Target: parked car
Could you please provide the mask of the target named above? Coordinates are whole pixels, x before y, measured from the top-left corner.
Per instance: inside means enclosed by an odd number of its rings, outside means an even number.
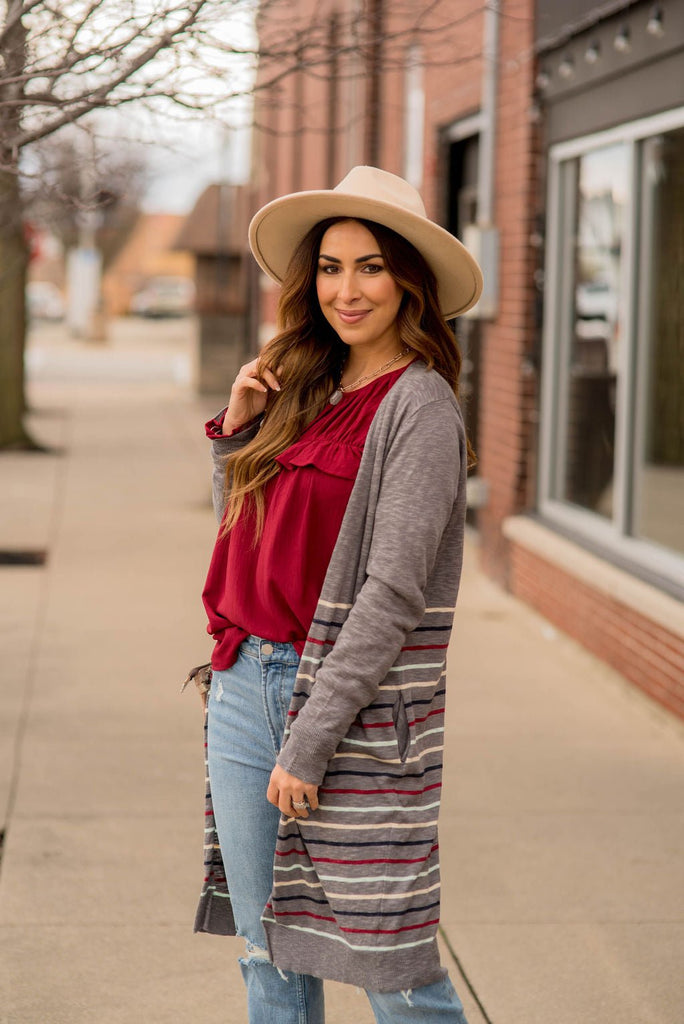
[[[65,302],[59,289],[54,283],[47,281],[29,281],[26,287],[26,304],[29,320],[39,320],[58,321],[62,320],[65,314]]]
[[[130,304],[130,312],[135,315],[159,318],[181,316],[187,315],[192,311],[195,291],[193,282],[187,278],[166,276],[158,276],[150,280],[145,287],[134,295]]]

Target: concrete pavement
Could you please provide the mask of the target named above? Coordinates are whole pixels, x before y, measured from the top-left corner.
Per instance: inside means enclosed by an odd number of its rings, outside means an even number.
[[[236,940],[191,934],[201,870],[202,791],[201,718],[194,694],[177,694],[185,669],[209,656],[199,595],[216,528],[209,502],[209,462],[201,425],[212,409],[188,389],[194,359],[189,322],[119,323],[106,347],[72,342],[50,327],[35,332],[31,349],[33,430],[56,454],[0,454],[0,549],[45,549],[45,566],[0,568],[0,808],[5,835],[0,876],[0,1023],[14,1024],[135,1024],[139,1021],[237,1024],[245,1019]],[[478,572],[475,542],[471,537],[449,666],[446,782],[442,815],[444,957],[472,1024],[681,1024],[684,1013],[684,728]],[[348,986],[328,985],[328,1024],[371,1024],[365,996]]]

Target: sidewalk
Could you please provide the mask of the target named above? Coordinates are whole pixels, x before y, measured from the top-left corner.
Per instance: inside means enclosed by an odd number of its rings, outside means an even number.
[[[0,454],[0,548],[47,549],[46,566],[0,567],[0,809],[6,837],[0,869],[0,1024],[242,1024],[246,1009],[236,959],[240,941],[191,934],[200,881],[203,777],[200,708],[194,693],[177,693],[187,667],[208,659],[210,647],[199,596],[215,532],[203,422],[213,410],[189,392],[188,323],[120,324],[112,344],[99,348],[64,340],[52,329],[38,333],[30,355],[34,433],[62,454]],[[475,541],[471,539],[450,658],[446,781],[442,814],[444,962],[474,1024],[682,1024],[684,1009],[684,728],[609,670],[478,573]],[[365,997],[352,987],[327,985],[328,1024],[372,1024]]]

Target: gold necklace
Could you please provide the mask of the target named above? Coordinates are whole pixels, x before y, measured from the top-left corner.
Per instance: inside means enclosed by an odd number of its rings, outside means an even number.
[[[341,400],[344,393],[353,389],[361,384],[373,379],[400,359],[409,354],[410,350],[408,347],[404,347],[399,353],[375,371],[359,378],[350,384],[344,386],[340,385],[331,395],[329,399],[329,404],[333,406],[337,405]]]

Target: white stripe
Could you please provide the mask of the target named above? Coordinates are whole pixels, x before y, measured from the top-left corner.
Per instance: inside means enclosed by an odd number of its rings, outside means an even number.
[[[320,874],[319,879],[326,881],[345,882],[355,886],[358,883],[385,881],[412,881],[417,878],[424,877],[433,872],[439,870],[439,864],[417,874],[407,875],[387,875],[367,876],[359,877],[355,875],[351,877],[326,875]]]
[[[410,889],[403,893],[329,893],[316,882],[306,882],[302,879],[296,879],[292,882],[277,882],[273,885],[273,889],[284,889],[290,886],[305,886],[309,889],[318,889],[329,899],[374,899],[378,900],[389,899],[404,899],[410,896],[424,896],[440,888],[438,882],[424,889]],[[410,876],[411,880],[415,876]]]
[[[354,606],[352,604],[334,603],[321,599],[320,598],[318,604],[330,608],[350,609]]]
[[[305,822],[308,828],[317,828],[341,830],[365,830],[389,828],[405,828],[409,829],[420,828],[425,828],[437,825],[437,819],[424,822],[415,823],[393,822],[384,822],[364,825],[355,823],[351,824],[318,822],[313,819],[309,819]],[[297,819],[288,819],[288,822],[292,820]]]
[[[394,736],[391,740],[385,741],[375,741],[357,740],[346,738],[341,741],[341,744],[349,744],[364,747],[376,747],[390,745],[396,745],[396,739]],[[444,727],[436,727],[436,728],[417,733],[416,739],[422,738],[434,734],[444,732]]]
[[[333,759],[345,757],[351,759],[370,759],[383,764],[397,764],[401,763],[398,758],[392,759],[381,759],[371,754],[358,753],[350,751],[348,752],[338,752],[333,755]],[[405,759],[405,764],[420,762],[427,754],[444,751],[444,744],[422,750],[420,755]]]
[[[409,890],[405,892],[394,893],[385,891],[382,895],[374,894],[346,894],[334,892],[326,892],[326,896],[330,899],[349,900],[378,900],[397,899],[410,897],[427,894],[440,888],[439,882],[431,886],[418,890]]]
[[[425,609],[425,614],[430,613],[455,612],[455,606],[453,607],[431,607]]]
[[[321,657],[315,658],[306,655],[302,655],[300,661],[306,661],[311,662],[315,664],[320,664],[323,660]]]
[[[215,886],[208,886],[206,890],[205,889],[206,894],[216,897],[230,899],[230,894],[226,892],[222,892],[217,890]]]
[[[274,865],[274,871],[289,872],[296,870],[299,870],[309,872],[315,872],[316,869],[313,867],[308,867],[301,864],[293,864],[295,865],[288,866]]]
[[[324,811],[340,813],[371,813],[379,811],[407,811],[410,809],[401,804],[393,805],[362,807],[334,806],[322,804],[318,808]],[[420,812],[440,806],[438,801],[412,809],[414,811]]]
[[[437,680],[427,681],[418,681],[400,684],[391,687],[391,691],[406,690],[422,688],[427,688],[437,686],[446,676],[446,669]]]
[[[308,674],[302,673],[301,672],[297,674],[297,680],[306,680],[311,682],[315,682],[315,677]]]
[[[283,922],[271,920],[270,918],[262,917],[262,920],[271,923],[276,924],[280,927],[285,927],[289,929],[301,931],[342,942],[346,947],[354,951],[389,952],[400,949],[410,948],[421,945],[434,942],[433,935],[429,938],[408,943],[398,943],[391,946],[365,946],[353,944],[341,936],[328,934],[313,928],[308,928],[298,925],[284,924]]]
[[[441,661],[436,663],[414,663],[397,666],[390,668],[389,672],[401,672],[413,669],[417,669],[442,668],[446,662]]]
[[[295,879],[290,881],[274,882],[274,888],[277,888],[293,886],[306,886],[306,887],[319,889],[324,892],[323,888],[319,882],[309,882],[303,879]],[[314,869],[306,869],[310,871]]]
[[[390,745],[396,746],[396,737],[392,737],[390,740],[384,741],[356,740],[345,737],[340,743],[351,744],[364,747],[376,747]],[[392,727],[389,723],[386,727],[390,728]]]

